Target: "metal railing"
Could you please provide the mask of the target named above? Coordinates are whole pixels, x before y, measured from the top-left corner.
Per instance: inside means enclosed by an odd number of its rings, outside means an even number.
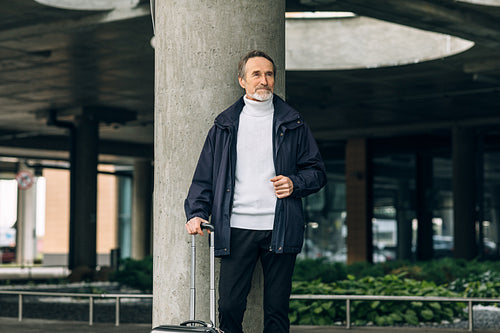
[[[468,303],[468,331],[472,332],[474,330],[473,315],[473,303],[500,303],[500,298],[474,298],[418,296],[384,296],[362,295],[290,295],[291,300],[346,300],[346,329],[351,329],[351,316],[350,305],[351,301],[412,301],[435,302],[453,302]],[[133,298],[152,299],[153,295],[149,294],[102,294],[80,293],[41,292],[29,291],[6,291],[0,290],[0,295],[18,295],[18,320],[22,322],[23,316],[23,296],[38,296],[61,297],[68,297],[89,298],[89,325],[93,326],[93,308],[95,299],[115,299],[115,326],[119,326],[120,322],[120,300],[123,298]]]
[[[68,297],[89,298],[89,325],[93,326],[94,299],[115,299],[115,326],[119,326],[120,322],[120,300],[123,298],[133,298],[152,299],[152,294],[103,294],[81,293],[72,293],[50,292],[21,291],[4,291],[0,290],[0,295],[18,295],[18,320],[22,322],[23,316],[23,296],[38,296],[61,297]]]
[[[67,267],[63,266],[2,266],[0,270],[0,279],[17,280],[55,279],[67,277],[71,272]]]
[[[468,303],[468,331],[472,332],[474,330],[473,315],[473,303],[500,303],[500,298],[477,298],[443,297],[421,296],[380,296],[358,295],[291,295],[290,300],[346,300],[346,329],[351,329],[350,301],[410,301],[455,302]]]

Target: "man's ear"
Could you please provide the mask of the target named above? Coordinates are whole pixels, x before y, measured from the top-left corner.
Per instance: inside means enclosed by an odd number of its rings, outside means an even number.
[[[246,82],[240,77],[238,77],[238,80],[240,85],[244,90],[246,87]]]

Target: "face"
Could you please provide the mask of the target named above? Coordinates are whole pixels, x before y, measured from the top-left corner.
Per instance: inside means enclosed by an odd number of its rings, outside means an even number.
[[[243,78],[239,77],[240,86],[245,89],[247,98],[257,101],[265,101],[272,98],[274,89],[274,76],[273,65],[270,61],[263,57],[255,57],[248,59],[248,60],[245,66],[245,77]]]

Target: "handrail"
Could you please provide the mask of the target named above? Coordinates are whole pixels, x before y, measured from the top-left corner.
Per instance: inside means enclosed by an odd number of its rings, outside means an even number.
[[[15,280],[26,279],[32,280],[33,279],[41,279],[60,278],[67,277],[71,271],[67,267],[61,266],[9,266],[7,267],[2,267],[0,270],[0,278],[3,279]]]
[[[89,326],[93,326],[93,314],[94,298],[100,298],[102,299],[107,298],[115,298],[115,326],[119,326],[120,322],[120,300],[123,298],[144,298],[142,299],[151,298],[152,300],[152,294],[103,294],[81,293],[52,292],[24,291],[10,291],[0,290],[0,295],[18,295],[18,321],[22,321],[23,317],[23,296],[40,296],[63,297],[72,297],[89,298]]]
[[[346,300],[346,329],[351,329],[350,310],[350,301],[356,300],[363,301],[369,300],[378,301],[421,301],[454,302],[468,302],[468,331],[471,332],[474,330],[473,323],[473,303],[500,303],[500,298],[493,298],[449,297],[427,296],[392,296],[360,295],[310,295],[312,294],[299,295],[295,294],[290,296],[290,299],[297,300],[301,299],[304,300]]]
[[[500,303],[500,298],[485,298],[463,297],[449,297],[427,296],[404,296],[350,295],[317,295],[307,294],[301,295],[295,294],[290,296],[291,300],[346,300],[346,329],[351,329],[350,310],[350,301],[357,301],[426,301],[449,302],[468,302],[468,331],[472,332],[474,328],[473,325],[473,303]],[[123,298],[134,298],[153,299],[153,294],[103,294],[81,293],[51,292],[25,291],[12,291],[0,290],[0,295],[18,295],[18,320],[22,322],[23,314],[23,296],[41,296],[64,297],[85,297],[89,298],[89,326],[93,326],[93,307],[95,298],[115,298],[115,326],[119,326],[120,320],[120,300]]]

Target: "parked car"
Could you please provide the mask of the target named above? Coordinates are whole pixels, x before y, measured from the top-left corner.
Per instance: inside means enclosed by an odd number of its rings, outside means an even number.
[[[434,235],[433,238],[434,258],[453,257],[454,255],[454,242],[452,236],[446,236]],[[497,247],[496,243],[488,239],[484,239],[484,254],[485,258],[490,259],[497,259],[498,257]]]
[[[15,250],[9,247],[4,247],[0,248],[1,259],[0,263],[10,263],[15,261]]]
[[[343,249],[333,254],[332,259],[333,262],[342,262],[346,263],[347,261],[347,249]],[[373,262],[375,263],[379,263],[386,262],[387,260],[386,256],[381,252],[378,250],[374,249],[373,258]]]
[[[326,258],[327,261],[330,261],[332,256],[333,255],[331,251],[325,250],[320,249],[312,240],[308,239],[305,239],[303,247],[301,253],[299,253],[298,258],[301,259],[307,258],[309,259]]]
[[[484,254],[486,259],[498,259],[499,257],[498,249],[497,248],[497,244],[491,240],[485,239],[484,242]]]
[[[434,235],[433,238],[433,242],[434,258],[453,257],[454,247],[453,238],[452,236],[448,236]]]

